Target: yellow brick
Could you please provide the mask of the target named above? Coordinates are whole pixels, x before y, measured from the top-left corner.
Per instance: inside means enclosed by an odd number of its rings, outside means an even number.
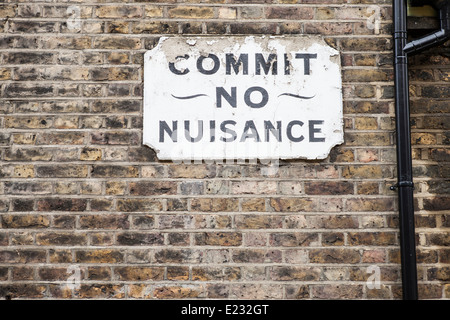
[[[158,18],[163,16],[163,12],[162,7],[154,6],[150,6],[150,5],[145,7],[145,16],[151,18]]]
[[[170,18],[174,18],[195,19],[208,19],[213,18],[214,14],[213,8],[205,7],[183,6],[179,6],[181,7],[174,7],[170,9],[169,9],[168,13]]]

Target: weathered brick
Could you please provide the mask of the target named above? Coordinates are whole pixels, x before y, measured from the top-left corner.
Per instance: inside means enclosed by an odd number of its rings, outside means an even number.
[[[87,177],[88,173],[88,167],[83,165],[48,165],[44,166],[36,166],[36,174],[38,177],[57,178],[83,178]]]
[[[310,198],[271,198],[270,201],[270,206],[276,211],[285,212],[283,211],[290,212],[306,211],[308,212],[317,210],[317,202]]]
[[[93,299],[91,298],[100,299],[104,299],[108,298],[119,299],[125,297],[125,289],[122,285],[104,284],[94,284],[90,285],[86,284],[82,284],[79,290],[79,297],[82,299]]]
[[[139,135],[135,132],[97,132],[92,134],[91,135],[91,140],[93,144],[108,145],[137,145],[139,142]]]
[[[240,229],[268,229],[281,228],[283,219],[282,217],[275,216],[269,215],[271,216],[263,215],[240,215],[235,217],[236,227]]]
[[[130,246],[137,245],[162,245],[164,242],[164,236],[159,233],[153,233],[133,232],[124,232],[117,235],[117,243],[120,245],[126,245]]]
[[[84,215],[79,218],[80,229],[129,229],[129,217],[126,215]]]
[[[179,6],[175,7],[169,7],[168,10],[168,14],[169,18],[201,19],[205,19],[212,18],[214,14],[214,12],[213,8],[209,7],[204,7],[184,6]]]
[[[94,177],[123,177],[121,178],[127,177],[131,178],[134,177],[138,177],[139,174],[138,167],[134,166],[127,166],[109,165],[111,166],[105,165],[94,165],[91,170],[91,176]]]
[[[191,211],[203,211],[218,212],[223,211],[227,212],[232,211],[238,211],[239,207],[238,199],[234,198],[197,198],[191,200]]]
[[[278,7],[276,6],[272,6],[267,8],[266,13],[266,19],[279,19],[296,20],[300,20],[313,19],[314,15],[314,7],[298,7],[282,6]]]
[[[145,281],[152,280],[154,281],[163,280],[164,276],[164,268],[160,267],[118,267],[114,269],[114,274],[119,281]]]
[[[43,298],[45,294],[46,290],[46,286],[37,284],[23,284],[17,283],[19,284],[0,284],[0,296],[8,299],[27,298]]]
[[[317,299],[356,299],[361,297],[363,292],[363,285],[348,285],[342,284],[344,285],[328,285],[312,286],[312,296]]]
[[[352,211],[389,211],[393,210],[393,200],[388,198],[384,199],[371,199],[357,198],[355,199],[347,199],[346,204],[347,210]]]
[[[5,228],[44,228],[48,228],[50,224],[50,220],[48,216],[40,215],[2,215],[1,219],[2,227]]]
[[[176,194],[177,190],[177,183],[170,181],[164,181],[152,182],[140,181],[142,182],[130,183],[129,186],[129,191],[131,195],[138,195],[142,196],[147,195],[165,195]]]
[[[75,262],[80,263],[119,263],[124,261],[124,253],[119,250],[113,249],[90,249],[86,250],[75,250]]]
[[[117,202],[117,209],[121,211],[128,212],[143,212],[162,211],[162,204],[160,200],[156,199],[118,199]]]
[[[315,281],[319,280],[321,271],[320,272],[320,268],[308,267],[272,267],[270,271],[270,276],[272,280],[279,281],[290,281],[294,280],[301,281]]]
[[[170,286],[166,286],[158,287],[153,290],[153,296],[159,299],[177,299],[196,298],[201,296],[203,291],[202,287],[196,286]]]
[[[269,241],[270,245],[274,246],[289,247],[306,246],[310,246],[318,243],[319,238],[317,233],[313,233],[291,232],[286,232],[284,233],[274,233],[270,234],[270,237]]]
[[[37,210],[40,211],[82,211],[86,210],[87,204],[87,200],[83,199],[68,199],[50,198],[45,199],[37,200]]]
[[[95,9],[95,15],[100,18],[138,18],[142,16],[142,10],[140,6],[100,6]]]
[[[361,257],[358,250],[348,249],[329,248],[325,249],[313,249],[309,251],[309,258],[311,263],[356,263],[360,262]]]
[[[200,233],[195,235],[196,245],[217,246],[240,246],[242,243],[242,234],[238,232],[206,232],[204,233]]]

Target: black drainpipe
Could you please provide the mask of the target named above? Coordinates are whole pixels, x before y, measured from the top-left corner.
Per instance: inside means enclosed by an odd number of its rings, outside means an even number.
[[[397,170],[398,180],[396,185],[390,188],[398,191],[401,260],[403,295],[404,300],[418,300],[416,255],[415,240],[413,185],[410,127],[409,91],[408,70],[408,56],[441,43],[450,37],[450,0],[432,0],[431,2],[440,12],[441,30],[412,42],[407,43],[407,7],[406,0],[393,0],[394,28],[394,56],[395,90],[396,131],[397,153]]]

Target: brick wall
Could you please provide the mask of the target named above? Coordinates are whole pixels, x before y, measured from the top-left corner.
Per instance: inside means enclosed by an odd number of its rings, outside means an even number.
[[[401,299],[397,197],[388,187],[396,182],[396,168],[394,130],[391,0],[213,0],[191,1],[160,0],[148,1],[21,1],[5,0],[0,6],[0,298],[67,298],[168,299],[172,298],[269,299]],[[345,143],[333,149],[324,161],[282,161],[277,169],[255,164],[180,164],[158,161],[152,149],[142,145],[143,54],[157,43],[159,36],[177,34],[216,35],[239,34],[320,34],[342,54]],[[420,298],[450,298],[449,181],[450,50],[448,44],[411,58],[411,95],[419,288]],[[372,289],[367,283],[380,267],[381,287]]]

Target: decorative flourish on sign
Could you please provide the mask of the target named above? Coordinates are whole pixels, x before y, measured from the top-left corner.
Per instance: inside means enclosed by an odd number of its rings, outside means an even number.
[[[301,99],[311,99],[315,97],[315,95],[310,97],[302,96],[294,94],[288,93],[283,93],[278,96],[278,97],[283,96],[287,96],[296,98]]]
[[[202,96],[207,96],[209,95],[203,94],[199,94],[188,96],[181,97],[177,96],[176,96],[172,94],[172,98],[173,97],[177,99],[183,100],[196,98]]]

